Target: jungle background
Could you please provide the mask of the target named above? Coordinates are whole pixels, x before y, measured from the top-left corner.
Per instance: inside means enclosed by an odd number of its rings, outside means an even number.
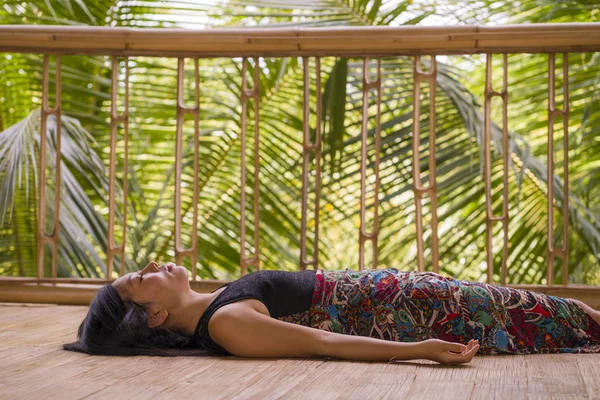
[[[0,24],[74,25],[204,29],[238,27],[298,27],[502,24],[598,22],[600,9],[596,0],[445,1],[417,0],[202,1],[6,0],[0,10]],[[110,134],[111,58],[102,56],[62,56],[62,142],[59,277],[105,277],[106,268]],[[485,196],[483,174],[483,102],[485,55],[437,56],[436,149],[440,263],[441,273],[463,279],[485,281]],[[548,56],[544,54],[508,54],[508,108],[510,148],[501,148],[501,102],[493,100],[493,209],[496,216],[502,213],[502,153],[510,152],[508,283],[546,283],[547,213],[547,158]],[[151,260],[163,262],[174,260],[174,186],[177,58],[130,57],[129,155],[125,270],[133,272]],[[48,145],[47,194],[52,200],[56,121],[50,117],[47,131],[40,135],[42,54],[0,53],[0,276],[36,276],[36,242],[40,136]],[[200,59],[200,136],[198,240],[198,278],[237,279],[240,275],[240,183],[241,59]],[[290,57],[259,59],[260,81],[260,268],[296,271],[299,267],[302,175],[302,59]],[[326,269],[358,269],[358,231],[360,224],[360,168],[362,101],[362,59],[323,57],[322,63],[322,182],[319,212],[319,266]],[[569,53],[569,282],[600,285],[600,53]],[[417,269],[412,166],[412,57],[382,58],[382,81],[378,268]],[[194,124],[188,117],[185,124],[182,203],[184,245],[190,245]],[[562,125],[555,125],[555,247],[561,247],[562,195]],[[375,146],[375,95],[370,95],[367,184],[367,231],[372,230]],[[253,254],[253,127],[249,122],[247,134],[247,254]],[[421,167],[423,184],[427,185],[428,87],[421,101]],[[311,258],[314,233],[314,174],[309,181],[307,258]],[[499,282],[503,239],[501,223],[494,224],[494,281]],[[426,270],[431,270],[431,232],[429,203],[426,196],[424,207]],[[185,99],[188,106],[194,103],[194,60],[186,59]],[[315,138],[315,61],[311,57],[311,138]],[[557,108],[562,106],[562,54],[556,54]],[[502,79],[502,55],[493,56],[493,87],[498,90]],[[117,187],[123,187],[123,137],[119,135]],[[53,201],[47,201],[48,231],[52,230]],[[122,99],[124,59],[119,57],[120,95]],[[120,222],[124,191],[116,190]],[[561,283],[561,264],[555,262],[555,283]],[[54,87],[54,58],[50,59],[50,88]],[[45,274],[50,277],[51,255],[47,248]],[[372,254],[368,240],[365,267],[370,267]],[[117,229],[117,244],[122,241],[122,230]],[[50,105],[54,104],[54,92],[51,88]]]

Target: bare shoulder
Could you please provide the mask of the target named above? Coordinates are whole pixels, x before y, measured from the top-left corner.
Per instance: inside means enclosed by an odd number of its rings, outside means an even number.
[[[244,357],[319,357],[323,355],[324,339],[324,331],[279,320],[263,313],[251,306],[238,302],[221,308],[214,313],[208,324],[209,333],[213,341],[233,355]]]

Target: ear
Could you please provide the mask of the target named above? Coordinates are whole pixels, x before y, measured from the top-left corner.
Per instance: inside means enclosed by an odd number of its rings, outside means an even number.
[[[148,310],[149,315],[149,319],[148,324],[149,328],[153,328],[161,325],[166,319],[169,313],[165,310],[153,311]]]

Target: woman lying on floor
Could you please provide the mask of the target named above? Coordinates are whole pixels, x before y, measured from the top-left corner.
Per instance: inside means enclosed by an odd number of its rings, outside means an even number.
[[[89,311],[78,331],[77,342],[64,345],[64,349],[95,354],[118,355],[231,355],[243,357],[318,357],[376,361],[426,359],[445,364],[467,363],[477,354],[600,353],[600,313],[579,300],[556,297],[531,291],[446,277],[430,272],[403,272],[394,268],[354,270],[308,270],[296,272],[262,270],[250,273],[209,293],[197,293],[190,288],[187,269],[173,264],[159,266],[153,262],[140,271],[128,274],[101,288],[91,303]]]

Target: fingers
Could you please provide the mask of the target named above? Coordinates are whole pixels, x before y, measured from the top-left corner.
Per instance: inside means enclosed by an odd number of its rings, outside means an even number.
[[[472,338],[467,345],[439,340],[434,340],[438,347],[438,353],[434,360],[447,365],[467,363],[475,356],[480,347],[478,340]]]
[[[454,365],[458,364],[469,363],[472,359],[476,353],[476,350],[472,350],[472,351],[464,355],[460,354],[453,354],[442,364],[450,365]]]
[[[480,344],[475,344],[472,349],[471,349],[465,353],[466,358],[467,356],[467,361],[464,362],[469,362],[476,354],[480,346],[478,345]]]
[[[467,349],[469,350],[476,345],[480,344],[479,343],[478,340],[471,339],[473,340],[469,341],[468,346],[467,344]]]
[[[466,347],[467,349],[460,353],[454,353],[449,350],[446,352],[448,356],[444,357],[446,360],[446,364],[455,364],[466,363],[470,362],[472,358],[476,355],[477,352],[480,347],[477,340],[471,340]]]
[[[474,344],[472,348],[465,353],[465,355],[470,356],[470,358],[474,357],[474,356],[477,352],[480,347],[479,344]]]
[[[456,355],[474,355],[480,347],[478,343],[474,341],[475,342],[470,342],[466,350],[459,354],[455,353],[451,353],[449,354]]]
[[[459,343],[450,343],[448,346],[448,350],[451,351],[457,352],[459,353],[464,351],[467,350],[467,346],[464,345]]]
[[[463,353],[466,351],[470,350],[474,345],[478,344],[477,340],[471,339],[467,345],[465,345],[458,343],[454,343],[448,342],[448,346],[447,350],[451,352],[458,353]]]

